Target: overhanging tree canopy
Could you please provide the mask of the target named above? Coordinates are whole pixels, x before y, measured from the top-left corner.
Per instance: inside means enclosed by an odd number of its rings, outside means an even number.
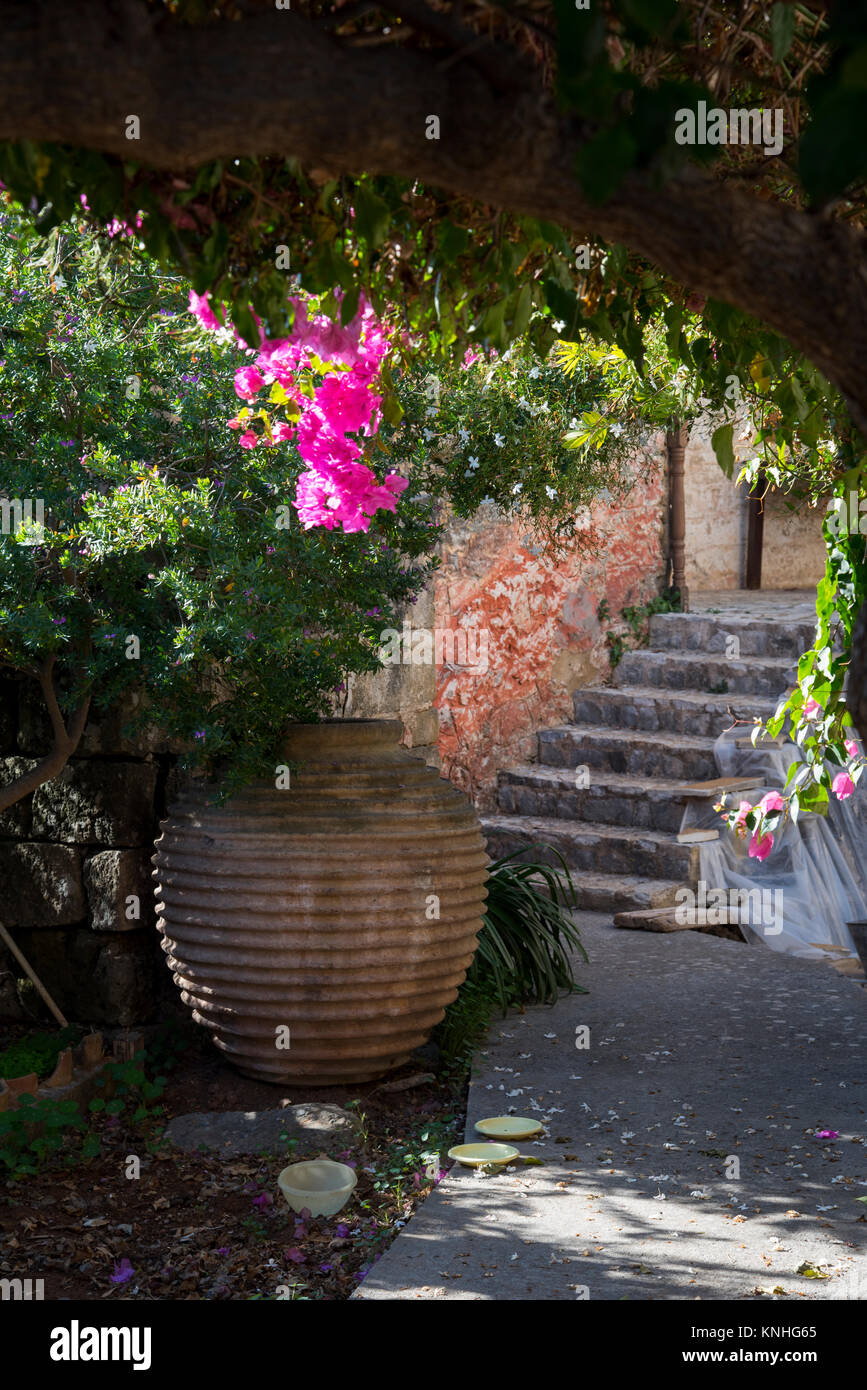
[[[861,485],[867,414],[867,281],[864,252],[867,92],[867,7],[859,1],[710,4],[701,0],[360,0],[81,0],[74,6],[0,0],[0,178],[46,229],[86,203],[97,220],[133,224],[149,252],[180,267],[255,342],[254,309],[278,334],[288,321],[287,273],[310,292],[344,291],[329,307],[349,321],[364,286],[377,308],[402,314],[409,341],[436,355],[470,340],[500,348],[527,333],[539,348],[588,333],[620,346],[641,367],[647,323],[664,321],[668,350],[688,369],[713,407],[732,400],[732,388],[763,399],[761,438],[791,472],[792,452],[812,491]],[[721,462],[732,464],[730,426],[717,447]],[[696,143],[678,143],[694,112]]]
[[[244,293],[275,324],[285,302],[285,271],[275,268],[275,244],[289,248],[292,269],[313,290],[364,273],[379,287],[401,290],[411,323],[498,340],[523,330],[532,299],[547,303],[570,332],[599,317],[592,273],[582,286],[553,227],[623,245],[696,294],[724,301],[767,325],[810,359],[843,394],[860,429],[867,427],[867,281],[864,273],[863,126],[867,100],[867,18],[860,4],[737,4],[711,7],[697,0],[594,0],[579,10],[573,0],[460,0],[274,4],[271,0],[79,0],[75,6],[1,0],[0,179],[62,217],[83,190],[101,217],[144,210],[148,249],[176,260],[238,307]],[[675,113],[703,100],[712,107],[780,109],[786,138],[780,155],[768,156],[755,146],[677,145]],[[627,345],[657,286],[628,259],[604,286],[611,331]],[[361,174],[380,177],[380,184],[352,183]]]

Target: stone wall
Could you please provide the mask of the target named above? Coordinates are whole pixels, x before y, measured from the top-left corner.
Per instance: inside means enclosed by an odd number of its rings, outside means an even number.
[[[686,580],[688,590],[720,590],[741,588],[745,579],[748,489],[729,480],[718,466],[710,440],[710,427],[699,421],[690,434],[685,460]],[[820,530],[825,506],[796,513],[789,509],[781,495],[774,493],[765,498],[764,516],[762,589],[797,589],[814,587],[824,572],[825,549]],[[741,439],[739,457],[746,457],[747,442]]]
[[[590,509],[584,544],[577,541],[561,559],[548,558],[525,526],[502,515],[494,505],[483,506],[472,519],[451,521],[442,546],[443,565],[436,579],[435,606],[437,627],[486,634],[486,661],[461,667],[453,662],[439,665],[436,702],[440,715],[440,752],[443,771],[483,809],[492,807],[498,769],[535,758],[535,731],[570,719],[574,689],[604,679],[611,667],[604,637],[625,606],[639,605],[658,593],[664,584],[667,556],[665,447],[662,435],[654,440],[652,472],[615,506],[599,501]],[[599,619],[599,607],[604,599],[611,617]]]
[[[436,694],[436,668],[432,662],[401,662],[387,665],[379,672],[350,677],[346,699],[335,712],[346,718],[377,718],[400,717],[404,725],[404,734],[401,741],[408,749],[415,749],[430,765],[439,766],[438,736],[439,732],[439,717],[434,705]],[[433,586],[424,591],[405,617],[412,628],[432,631],[436,624]]]
[[[175,758],[154,740],[124,741],[119,731],[130,715],[118,713],[89,721],[78,752],[61,774],[0,816],[0,877],[3,881],[1,919],[69,1021],[119,1026],[149,1021],[172,985],[155,932],[150,858],[167,794]],[[38,686],[24,679],[0,682],[0,775],[6,783],[50,749],[50,736]],[[23,1022],[44,1011],[28,984],[23,992],[18,983],[24,972],[0,944],[0,1017]]]

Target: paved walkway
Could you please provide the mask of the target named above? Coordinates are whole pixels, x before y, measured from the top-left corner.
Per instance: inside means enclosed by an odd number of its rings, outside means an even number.
[[[592,992],[495,1023],[470,1091],[467,1139],[477,1118],[512,1111],[547,1121],[545,1140],[518,1146],[544,1162],[483,1178],[455,1166],[380,1260],[355,1295],[364,1299],[601,1300],[867,1298],[867,1204],[854,1200],[867,1195],[867,991],[827,967],[694,932],[655,934],[615,930],[607,917],[582,913],[579,919],[592,962],[581,973]],[[575,1050],[575,1032],[580,1025],[590,1026],[590,1049]],[[725,1178],[727,1155],[739,1158],[740,1180]],[[815,1280],[797,1272],[804,1263],[831,1277]],[[814,1138],[816,1128],[840,1132],[837,1139]]]

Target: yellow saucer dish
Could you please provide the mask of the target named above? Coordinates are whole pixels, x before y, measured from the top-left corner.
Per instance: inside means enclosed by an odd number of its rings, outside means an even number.
[[[449,1150],[448,1156],[464,1166],[477,1167],[492,1165],[506,1165],[520,1157],[519,1151],[510,1145],[497,1143],[460,1144]]]
[[[541,1133],[544,1127],[541,1123],[528,1118],[513,1116],[499,1116],[478,1121],[474,1127],[476,1131],[490,1139],[499,1140],[510,1140],[514,1141],[531,1138]]]

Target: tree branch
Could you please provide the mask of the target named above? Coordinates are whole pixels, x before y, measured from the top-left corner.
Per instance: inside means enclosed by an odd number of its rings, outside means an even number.
[[[74,712],[68,730],[58,703],[53,681],[55,658],[53,654],[44,660],[36,673],[51,722],[54,742],[52,750],[27,772],[0,788],[0,814],[4,811],[59,774],[77,748],[85,727],[91,699],[89,690]]]
[[[399,175],[460,195],[627,245],[695,292],[725,300],[762,320],[806,354],[846,397],[859,428],[867,434],[867,268],[864,235],[851,226],[760,198],[693,168],[663,187],[633,174],[603,207],[588,205],[572,173],[582,135],[558,110],[535,69],[527,65],[525,88],[499,95],[476,69],[465,62],[441,71],[441,52],[345,49],[314,23],[291,11],[271,11],[199,28],[177,26],[138,0],[79,0],[74,7],[41,0],[0,0],[0,139],[65,142],[177,171],[219,158],[287,154],[310,166],[334,172]],[[128,115],[141,118],[140,140],[125,139]],[[440,139],[425,138],[428,116],[440,117]]]

